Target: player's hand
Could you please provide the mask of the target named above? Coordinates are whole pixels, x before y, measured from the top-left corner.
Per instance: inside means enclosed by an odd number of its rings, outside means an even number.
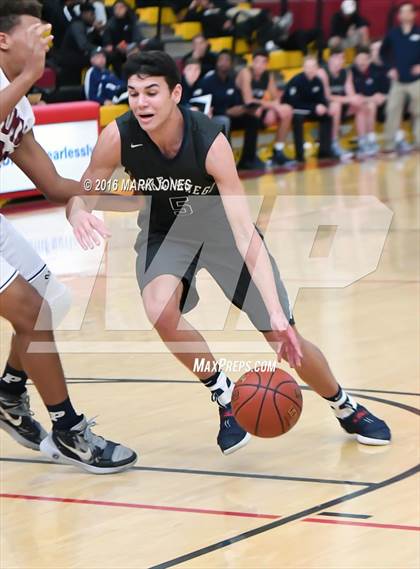
[[[200,76],[201,70],[201,66],[197,64],[193,63],[195,64],[187,64],[184,69],[183,74],[187,82],[190,86],[194,85],[199,78]]]
[[[315,110],[315,111],[318,116],[322,116],[326,114],[328,111],[327,107],[325,105],[321,104],[317,104]]]
[[[271,328],[275,336],[278,343],[277,353],[279,362],[284,358],[288,361],[289,365],[293,368],[300,367],[303,355],[299,341],[293,328],[289,323],[284,315],[279,313],[273,313],[270,318]]]
[[[420,64],[417,64],[411,67],[411,73],[416,76],[416,75],[420,75]]]
[[[388,77],[392,80],[397,81],[399,80],[399,74],[397,70],[398,69],[393,68],[391,69],[390,69],[388,73]]]
[[[91,213],[81,210],[69,216],[69,221],[73,228],[74,234],[78,242],[84,250],[93,249],[95,245],[98,246],[101,244],[101,240],[99,236],[105,239],[111,236],[111,234],[107,229],[104,222]]]
[[[49,50],[49,46],[53,39],[51,32],[51,24],[34,24],[27,29],[26,40],[29,50],[29,54],[26,60],[24,68],[22,73],[28,75],[31,79],[33,83],[40,78],[43,74],[45,66],[45,60],[46,54]]]

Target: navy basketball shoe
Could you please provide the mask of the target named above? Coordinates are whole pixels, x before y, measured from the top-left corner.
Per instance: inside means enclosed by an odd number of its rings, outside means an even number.
[[[349,434],[355,434],[358,442],[367,445],[385,445],[390,443],[391,439],[391,433],[389,428],[384,421],[376,417],[360,404],[357,404],[356,408],[352,414],[345,418],[337,418],[342,428]]]
[[[250,442],[249,441],[252,436],[239,426],[234,416],[230,405],[223,407],[219,406],[220,424],[220,429],[217,438],[217,442],[223,454],[227,455],[235,452]]]

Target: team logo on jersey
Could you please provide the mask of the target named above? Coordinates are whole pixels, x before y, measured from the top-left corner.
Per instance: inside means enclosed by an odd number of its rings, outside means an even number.
[[[15,108],[0,126],[0,160],[4,159],[13,152],[16,147],[20,144],[24,133],[24,121],[19,115],[16,108]]]

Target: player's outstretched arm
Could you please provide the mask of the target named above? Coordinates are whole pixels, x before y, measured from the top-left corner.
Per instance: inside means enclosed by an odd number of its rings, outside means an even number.
[[[220,192],[225,210],[233,232],[237,246],[248,268],[253,280],[260,292],[271,319],[272,330],[278,333],[280,345],[279,358],[286,355],[290,365],[295,367],[300,365],[302,354],[297,338],[282,309],[278,295],[271,263],[265,246],[253,223],[242,184],[238,176],[231,148],[224,135],[219,134],[210,148],[206,160],[206,170],[215,180]]]
[[[103,222],[91,213],[93,210],[112,211],[134,211],[140,208],[140,198],[136,196],[124,196],[120,194],[109,194],[112,190],[112,184],[107,184],[113,173],[121,164],[121,138],[117,125],[114,120],[103,130],[93,151],[90,163],[83,176],[80,184],[81,195],[70,200],[66,208],[66,215],[73,228],[77,240],[84,249],[91,248],[101,243],[99,237],[105,238],[111,236]]]
[[[0,118],[0,123],[4,121],[13,110],[17,104],[27,93],[35,82],[42,76],[45,65],[45,56],[49,48],[49,44],[54,37],[50,34],[51,28],[51,24],[34,24],[28,28],[26,40],[27,44],[31,48],[22,73],[11,82],[6,88],[1,91]],[[0,33],[0,41],[4,49],[8,49],[8,35],[4,33]]]

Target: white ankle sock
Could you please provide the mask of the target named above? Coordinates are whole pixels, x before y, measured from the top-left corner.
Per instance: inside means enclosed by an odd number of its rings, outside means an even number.
[[[211,392],[217,394],[216,399],[220,406],[225,407],[230,404],[233,390],[235,384],[227,377],[223,371],[220,371],[216,381],[213,385],[207,386]]]
[[[341,393],[340,398],[336,401],[332,401],[328,398],[328,402],[336,417],[341,419],[345,419],[351,415],[356,411],[357,407],[357,402],[341,388]]]
[[[285,144],[282,142],[276,142],[274,145],[274,149],[278,151],[283,151],[284,149]]]

